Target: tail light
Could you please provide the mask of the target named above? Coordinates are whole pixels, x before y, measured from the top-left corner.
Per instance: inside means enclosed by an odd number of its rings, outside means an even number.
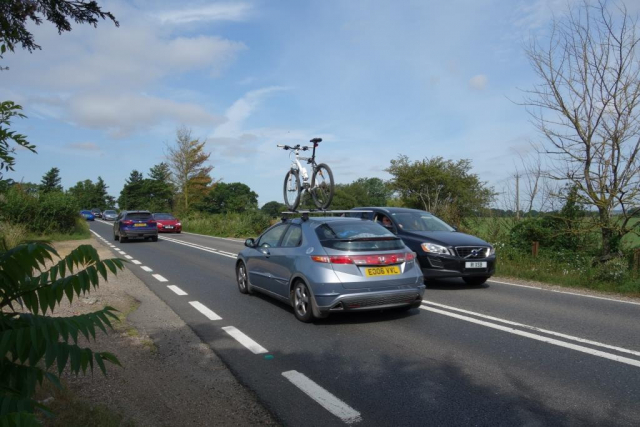
[[[322,263],[341,264],[370,265],[388,265],[414,261],[416,257],[415,252],[401,252],[403,253],[383,254],[357,255],[351,256],[342,255],[336,256],[310,256],[313,261]]]
[[[149,220],[148,222],[147,220],[147,225],[152,226],[158,225],[156,224],[158,223],[154,220]]]
[[[121,222],[123,223],[121,224],[128,226],[132,225],[135,223],[131,220],[125,220]]]

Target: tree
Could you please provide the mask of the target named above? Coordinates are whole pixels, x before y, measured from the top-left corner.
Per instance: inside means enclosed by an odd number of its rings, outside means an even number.
[[[143,209],[155,212],[170,210],[172,204],[173,192],[170,183],[161,181],[156,179],[146,179],[138,170],[133,170],[126,181],[118,199],[118,206],[122,209],[126,210],[137,209]],[[153,173],[155,167],[151,169],[151,176],[159,176]]]
[[[4,54],[8,49],[13,53],[18,45],[30,52],[42,49],[35,42],[32,34],[27,28],[29,19],[38,26],[43,22],[43,18],[54,24],[60,34],[66,31],[71,31],[71,20],[78,24],[86,23],[96,27],[100,19],[111,19],[115,25],[119,26],[118,22],[111,13],[102,11],[96,1],[76,0],[3,0],[0,4],[0,41],[2,45],[1,53]]]
[[[361,178],[349,184],[340,184],[336,185],[334,198],[331,205],[335,209],[349,209],[359,206],[386,206],[388,201],[391,197],[392,191],[384,181],[378,178]]]
[[[273,218],[279,217],[283,211],[287,211],[286,205],[282,203],[275,201],[270,201],[263,205],[260,209],[261,211],[270,217]]]
[[[15,159],[13,155],[15,152],[15,147],[11,147],[11,143],[35,153],[35,145],[31,144],[26,140],[26,136],[10,130],[11,120],[13,117],[22,118],[27,117],[20,113],[22,107],[10,101],[5,101],[0,104],[0,180],[3,176],[3,171],[14,171]]]
[[[150,168],[149,177],[154,180],[169,184],[171,181],[171,171],[169,166],[166,162],[162,162]]]
[[[61,179],[59,175],[60,170],[56,167],[52,167],[48,172],[46,172],[41,181],[40,189],[44,193],[56,191],[62,191]]]
[[[93,198],[93,202],[92,207],[96,207],[101,210],[105,210],[108,206],[108,198],[110,197],[107,192],[108,187],[102,178],[99,175],[97,181],[94,187]]]
[[[87,180],[77,182],[75,186],[69,188],[68,193],[72,195],[77,201],[79,206],[83,209],[92,209],[96,201],[95,197],[96,191],[95,184],[91,180],[87,179]]]
[[[438,157],[411,162],[407,156],[401,156],[391,162],[391,166],[385,170],[392,175],[389,187],[399,193],[405,206],[423,209],[441,217],[447,221],[459,225],[461,221],[482,209],[486,208],[494,196],[493,190],[480,180],[476,174],[470,173],[472,167],[470,160],[463,159],[456,162]]]
[[[571,8],[563,17],[553,20],[548,41],[532,40],[525,51],[540,82],[525,92],[525,105],[543,139],[539,150],[549,156],[549,177],[576,187],[579,197],[597,209],[598,215],[594,224],[600,231],[602,252],[604,257],[615,251],[622,236],[635,230],[630,218],[640,205],[640,62],[637,56],[640,39],[636,20],[628,15],[626,8],[622,7],[615,19],[604,1],[594,6],[585,3]],[[620,219],[611,217],[615,208],[621,211]]]
[[[211,153],[204,152],[204,146],[206,142],[191,138],[191,130],[185,127],[180,127],[176,133],[176,144],[167,148],[168,153],[166,157],[172,171],[173,181],[179,193],[183,208],[185,212],[189,210],[191,204],[201,199],[206,193],[208,187],[213,182],[209,174],[214,166],[206,165]]]
[[[56,262],[57,253],[51,246],[41,243],[22,244],[0,254],[0,342],[0,425],[6,426],[31,426],[39,424],[34,412],[36,407],[44,408],[34,398],[36,387],[46,381],[61,388],[59,377],[67,367],[75,374],[93,372],[95,365],[106,375],[105,361],[121,365],[113,354],[106,352],[95,352],[79,344],[77,336],[82,336],[88,341],[95,340],[97,328],[107,334],[107,327],[112,329],[111,321],[118,319],[114,309],[108,306],[95,312],[69,317],[54,317],[49,315],[66,295],[69,303],[98,287],[100,275],[105,281],[109,271],[115,274],[124,267],[120,259],[100,259],[96,250],[90,245],[79,246],[63,259]]]
[[[126,181],[127,184],[131,184],[140,183],[144,178],[143,174],[137,170],[133,170],[130,174],[129,178]]]
[[[199,210],[205,211],[211,213],[225,213],[232,212],[241,213],[257,209],[257,193],[253,192],[247,185],[239,182],[229,184],[220,182],[214,185],[209,192],[198,205]]]

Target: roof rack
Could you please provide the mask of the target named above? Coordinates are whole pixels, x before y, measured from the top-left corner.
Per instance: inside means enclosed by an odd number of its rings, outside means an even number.
[[[284,221],[291,216],[296,215],[300,215],[303,221],[307,221],[310,214],[317,215],[331,215],[335,214],[356,213],[373,213],[373,210],[302,210],[298,211],[287,211],[281,212],[282,216],[281,220]]]

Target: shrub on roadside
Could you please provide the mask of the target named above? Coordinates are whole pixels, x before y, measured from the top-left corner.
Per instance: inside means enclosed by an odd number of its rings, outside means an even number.
[[[608,282],[617,282],[626,281],[630,275],[630,271],[628,263],[626,259],[622,257],[616,257],[598,265],[597,266],[595,272],[595,278],[598,280]]]
[[[255,236],[259,234],[270,225],[270,217],[264,213],[256,210],[243,213],[212,214],[194,213],[182,219],[183,229],[188,232],[198,233],[224,237],[240,237]]]
[[[0,251],[5,251],[16,246],[24,240],[27,234],[26,226],[17,224],[12,224],[8,222],[4,221],[0,221]]]
[[[60,192],[29,194],[19,189],[11,188],[4,196],[0,204],[1,219],[10,223],[23,225],[30,232],[39,234],[50,233],[67,233],[74,230],[79,213],[79,209],[75,197]]]

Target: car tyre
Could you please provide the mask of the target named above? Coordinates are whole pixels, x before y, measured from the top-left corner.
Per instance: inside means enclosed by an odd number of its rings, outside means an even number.
[[[124,236],[120,235],[119,234],[120,242],[121,243],[126,243],[128,240],[128,238]]]
[[[153,242],[157,242],[158,240],[158,236],[152,236],[151,239]]]
[[[239,262],[236,268],[236,273],[238,288],[240,293],[245,294],[253,294],[249,281],[248,273],[245,265],[243,262]]]
[[[119,237],[118,236],[115,232],[115,230],[113,235],[114,241],[119,241]]]
[[[467,285],[473,286],[477,287],[482,285],[490,278],[488,277],[463,277],[463,279]]]
[[[308,323],[314,320],[312,302],[312,295],[307,285],[302,281],[297,281],[293,288],[291,298],[295,316],[300,322]]]

